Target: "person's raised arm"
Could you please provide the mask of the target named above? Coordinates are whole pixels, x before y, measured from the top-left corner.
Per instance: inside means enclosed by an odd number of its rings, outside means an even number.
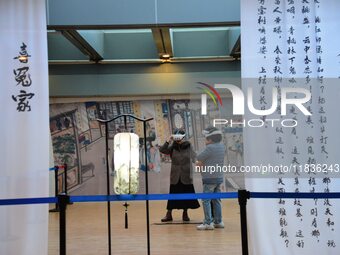
[[[171,154],[172,146],[173,138],[171,137],[160,147],[159,151],[164,154],[170,155]]]

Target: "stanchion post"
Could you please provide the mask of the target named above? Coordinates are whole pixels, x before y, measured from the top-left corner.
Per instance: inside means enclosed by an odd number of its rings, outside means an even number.
[[[55,172],[54,170],[55,176],[55,196],[57,197],[59,192],[58,188],[59,184],[58,176],[59,172],[59,166],[55,166]],[[58,205],[58,203],[56,203],[56,208]]]
[[[65,194],[59,194],[58,196],[59,210],[60,208],[59,219],[59,249],[60,255],[66,255],[66,211],[67,205],[70,201],[69,196]]]
[[[66,195],[68,194],[68,190],[67,179],[68,175],[67,170],[67,164],[66,163],[63,165],[64,169],[65,183],[65,191],[64,191]]]
[[[68,188],[67,181],[68,177],[67,179],[68,175],[68,165],[65,163],[64,162],[63,169],[64,167],[65,179],[65,194],[68,195]],[[74,203],[70,202],[69,202],[70,205]]]
[[[108,138],[109,138],[108,131],[108,124],[109,123],[105,122],[105,138],[106,136],[105,143],[105,150],[106,154],[105,158],[106,162],[106,174],[107,186],[106,184],[107,191],[107,195],[109,198],[110,194],[110,176],[109,159],[108,155],[109,151]],[[111,255],[111,208],[110,204],[111,205],[110,201],[107,201],[107,210],[108,236],[108,254]]]
[[[250,197],[250,192],[245,190],[239,190],[238,193],[238,200],[240,207],[240,213],[241,233],[242,251],[242,255],[248,255],[249,253],[248,249],[247,222],[247,201]]]
[[[145,164],[145,192],[147,196],[149,194],[148,189],[148,170],[147,151],[147,145],[146,140],[147,136],[146,127],[146,121],[143,122],[144,136],[144,140]],[[146,212],[147,230],[147,254],[150,255],[150,231],[149,212],[149,200],[146,200]]]
[[[58,194],[58,180],[59,166],[54,166],[55,183],[55,195],[57,198]],[[59,212],[59,205],[57,202],[55,205],[55,208],[48,211],[51,212]]]

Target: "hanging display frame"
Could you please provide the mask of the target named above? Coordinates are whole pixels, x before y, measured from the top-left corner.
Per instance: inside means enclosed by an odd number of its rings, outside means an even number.
[[[100,123],[103,123],[105,126],[105,136],[106,158],[107,182],[107,196],[110,196],[110,177],[109,156],[109,148],[108,141],[109,139],[108,124],[118,119],[123,118],[124,120],[124,126],[127,131],[127,117],[134,119],[143,123],[143,128],[144,138],[148,137],[147,136],[146,131],[146,123],[154,119],[153,118],[143,119],[135,116],[131,114],[122,114],[108,120],[98,119],[96,120]],[[107,203],[107,211],[108,233],[108,254],[111,255],[111,205],[109,200]],[[147,236],[147,254],[150,255],[150,231],[149,208],[149,200],[146,200],[146,214]],[[145,194],[147,195],[149,194],[148,189],[148,169],[146,166],[145,173]],[[147,149],[146,139],[143,139],[144,146],[145,150],[145,166],[149,165],[148,164],[147,159],[147,152],[146,147]],[[126,208],[125,221],[125,226],[127,229],[127,210]],[[126,203],[124,205],[127,209],[128,204]],[[113,160],[113,167],[114,165],[114,158]]]

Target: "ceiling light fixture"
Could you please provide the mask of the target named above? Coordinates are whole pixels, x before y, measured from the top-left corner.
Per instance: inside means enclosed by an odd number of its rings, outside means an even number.
[[[170,54],[162,54],[161,57],[163,59],[169,59],[170,58]]]
[[[170,63],[171,61],[170,56],[171,58],[170,54],[164,53],[166,54],[161,54],[160,57],[162,61],[162,63]]]

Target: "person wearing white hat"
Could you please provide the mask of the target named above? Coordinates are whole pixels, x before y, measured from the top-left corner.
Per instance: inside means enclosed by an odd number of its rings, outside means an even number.
[[[161,147],[159,151],[164,154],[170,155],[171,159],[170,187],[170,194],[183,193],[195,193],[192,177],[193,169],[193,164],[195,161],[195,153],[192,148],[190,142],[185,140],[185,131],[183,130],[177,129],[165,143]],[[167,212],[165,217],[160,220],[163,222],[168,222],[173,220],[172,215],[172,209],[183,209],[182,220],[185,222],[191,221],[188,215],[188,209],[195,209],[200,207],[198,200],[194,199],[195,200],[169,200],[167,203]]]
[[[198,166],[201,168],[201,172],[203,185],[203,193],[216,193],[221,192],[221,188],[223,181],[224,176],[223,172],[213,171],[208,171],[206,170],[218,166],[223,167],[224,162],[225,148],[224,143],[221,143],[222,139],[222,132],[214,127],[209,127],[203,131],[206,141],[205,140],[206,145],[205,149],[200,153],[197,156],[196,166]],[[222,216],[221,199],[203,199],[202,201],[204,213],[204,219],[203,224],[197,226],[197,230],[212,230],[215,228],[224,228],[224,224],[222,220]],[[212,204],[214,215],[212,216],[211,204]]]

